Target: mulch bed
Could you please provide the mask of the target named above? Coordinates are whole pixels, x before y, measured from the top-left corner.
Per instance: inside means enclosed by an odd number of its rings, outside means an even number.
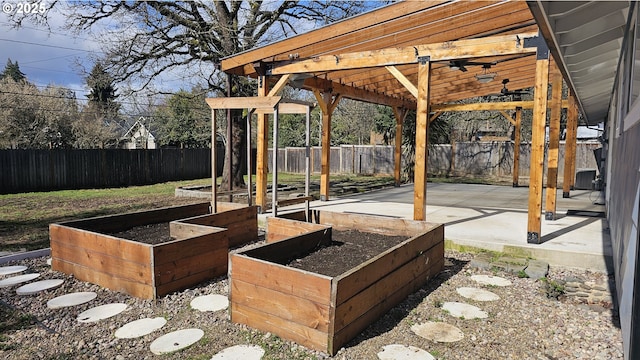
[[[288,266],[324,275],[334,277],[344,273],[349,270],[367,261],[394,246],[408,239],[408,237],[400,236],[391,236],[373,233],[363,232],[356,230],[336,231],[335,228],[332,232],[332,244],[320,247],[306,256],[291,261],[286,265]]]

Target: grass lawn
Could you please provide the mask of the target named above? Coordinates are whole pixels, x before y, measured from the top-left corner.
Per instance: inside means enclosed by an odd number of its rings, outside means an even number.
[[[211,179],[201,179],[123,188],[74,190],[0,195],[0,250],[10,251],[23,249],[31,250],[49,247],[48,225],[52,223],[81,218],[136,211],[179,205],[203,202],[203,199],[174,197],[175,187],[194,185],[207,185],[211,183]],[[332,186],[336,183],[355,183],[363,186],[393,181],[391,177],[339,175],[331,175]],[[304,183],[304,175],[278,173],[278,183]],[[312,176],[312,182],[319,182],[320,175]],[[271,176],[267,181],[271,184]]]

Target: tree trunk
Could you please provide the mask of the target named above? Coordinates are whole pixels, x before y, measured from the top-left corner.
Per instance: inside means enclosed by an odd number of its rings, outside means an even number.
[[[231,110],[232,136],[228,141],[231,141],[231,146],[232,150],[231,155],[232,164],[229,164],[229,158],[225,153],[225,158],[221,184],[219,188],[221,191],[225,191],[229,189],[229,179],[231,179],[231,183],[232,189],[245,188],[246,186],[243,176],[245,175],[244,166],[246,162],[246,149],[245,130],[246,126],[244,118],[242,114],[242,110]],[[231,167],[231,176],[229,175]]]

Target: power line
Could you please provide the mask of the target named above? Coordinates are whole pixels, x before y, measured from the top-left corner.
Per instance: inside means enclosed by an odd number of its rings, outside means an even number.
[[[78,51],[90,53],[95,53],[95,51],[89,50],[79,49],[61,46],[55,45],[41,44],[37,43],[18,40],[8,39],[4,38],[0,38],[0,41],[5,41],[9,42],[16,43],[31,45],[40,46],[44,47],[61,49],[68,50]]]

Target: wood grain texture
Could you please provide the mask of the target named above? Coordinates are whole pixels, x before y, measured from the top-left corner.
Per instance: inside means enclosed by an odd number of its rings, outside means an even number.
[[[301,253],[312,251],[318,239],[318,233],[306,233],[245,251],[231,254],[229,267],[231,312],[232,321],[242,323],[265,331],[269,331],[313,349],[334,354],[345,344],[384,313],[421,287],[443,268],[444,260],[444,225],[358,214],[346,214],[314,211],[315,220],[323,224],[335,222],[345,229],[372,230],[371,224],[376,224],[375,229],[389,235],[401,235],[410,236],[407,240],[337,277],[330,277],[278,264]],[[272,223],[291,231],[303,232],[296,228],[298,221],[275,218]]]
[[[282,218],[269,217],[267,220],[267,228],[266,241],[269,243],[278,241],[298,235],[301,235],[310,232],[321,231],[329,228],[328,226],[301,221]]]
[[[231,321],[249,326],[265,332],[270,332],[276,334],[284,339],[288,339],[306,347],[319,351],[326,352],[328,340],[326,332],[321,331],[280,318],[271,316],[265,312],[236,303],[232,301],[230,305],[231,311]]]
[[[557,208],[557,184],[559,155],[561,112],[562,92],[563,78],[559,68],[553,61],[550,72],[550,79],[552,88],[549,120],[549,128],[547,158],[547,170],[545,210],[546,214],[545,219],[551,220],[555,220]]]
[[[329,310],[330,306],[327,304],[320,304],[299,296],[294,293],[277,291],[236,279],[231,280],[231,290],[233,302],[244,306],[253,308],[275,317],[290,321],[320,331],[327,332],[329,325]]]
[[[413,293],[425,284],[431,278],[437,274],[443,266],[444,262],[444,258],[442,258],[429,269],[411,282],[403,286],[398,288],[387,297],[352,322],[337,332],[333,332],[329,337],[330,343],[328,346],[328,350],[331,354],[335,354],[341,347],[356,336],[369,325],[379,319],[385,313],[396,305],[401,302],[409,295]]]
[[[220,211],[223,207],[221,203],[218,203],[219,212],[214,214],[210,214],[178,220],[182,223],[203,225],[213,227],[226,228],[228,241],[231,247],[242,245],[257,240],[258,235],[257,206],[243,206],[239,208],[231,209],[224,211]]]
[[[154,286],[117,277],[112,274],[103,272],[93,268],[84,266],[74,263],[68,262],[58,258],[52,258],[52,267],[54,270],[69,274],[73,274],[78,280],[84,281],[99,285],[112,290],[125,293],[144,299],[153,299],[155,296]]]
[[[431,67],[432,63],[428,61],[424,64],[418,64],[418,92],[416,118],[415,151],[414,180],[414,220],[426,220],[426,198],[427,176],[428,153],[427,149],[428,141],[428,135],[430,96]]]
[[[288,292],[302,298],[324,305],[329,305],[331,294],[331,278],[326,276],[321,275],[272,263],[240,254],[230,254],[230,262],[229,277],[233,280],[239,280],[284,293]]]
[[[86,230],[73,228],[68,226],[56,224],[49,225],[52,256],[56,256],[57,245],[64,245],[92,252],[107,254],[111,256],[120,258],[126,261],[139,262],[148,262],[150,254],[150,245],[123,239]]]
[[[436,273],[440,271],[445,248],[441,242],[442,246],[436,246],[404,263],[399,267],[391,272],[380,277],[367,287],[341,304],[336,304],[335,321],[335,332],[338,332],[361,316],[365,315],[380,303],[385,302],[389,302],[389,298],[400,289],[418,279],[422,280],[422,285],[430,278],[423,275],[426,273]],[[338,297],[341,290],[341,285],[339,281],[336,288]],[[347,291],[352,290],[348,288]]]
[[[373,215],[348,213],[341,213],[326,211],[314,211],[313,216],[314,221],[324,225],[328,225],[337,230],[347,230],[352,229],[366,232],[370,232],[394,236],[406,236],[409,238],[421,233],[429,232],[440,225],[428,222]]]
[[[127,230],[134,227],[171,221],[205,214],[209,213],[210,202],[197,204],[163,208],[123,214],[111,215],[90,218],[59,223],[61,225],[103,233],[116,232]]]
[[[536,83],[534,93],[534,103],[532,129],[530,172],[528,208],[527,240],[536,243],[540,241],[541,235],[541,221],[543,186],[543,178],[545,135],[545,129],[547,109],[549,70],[549,58],[537,60],[536,73]]]
[[[430,252],[437,248],[443,250],[435,253],[443,252],[444,246],[444,226],[440,225],[429,232],[421,234],[394,247],[365,263],[342,275],[336,279],[338,286],[336,297],[336,305],[341,304],[395,270],[416,258],[425,254],[430,254]],[[427,260],[432,262],[435,260]]]

